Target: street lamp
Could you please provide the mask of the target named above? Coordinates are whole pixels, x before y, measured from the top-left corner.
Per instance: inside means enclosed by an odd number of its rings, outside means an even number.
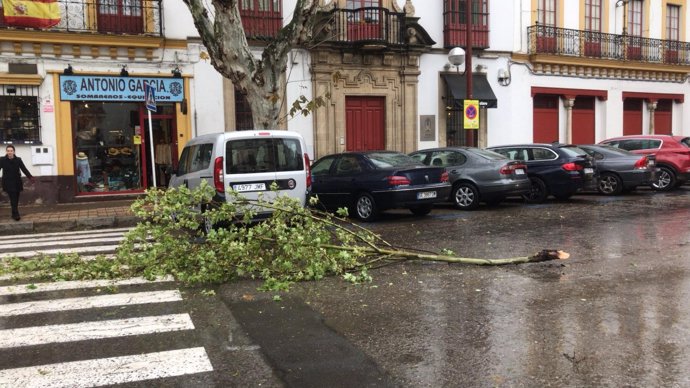
[[[448,59],[451,65],[456,66],[456,71],[460,74],[459,68],[465,61],[465,50],[459,47],[454,47],[456,48],[451,49],[448,55]],[[464,75],[464,70],[463,73]]]

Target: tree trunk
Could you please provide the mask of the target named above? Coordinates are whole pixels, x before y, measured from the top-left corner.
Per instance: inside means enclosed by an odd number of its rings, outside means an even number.
[[[208,49],[212,64],[220,74],[232,81],[236,88],[245,94],[253,116],[254,129],[277,129],[282,119],[281,113],[285,98],[285,85],[288,54],[291,49],[310,41],[319,5],[319,0],[296,0],[292,18],[265,47],[260,58],[256,58],[248,44],[246,36],[242,26],[239,8],[239,0],[212,0],[213,12],[213,20],[203,0],[183,0],[190,10],[196,27],[205,46]]]

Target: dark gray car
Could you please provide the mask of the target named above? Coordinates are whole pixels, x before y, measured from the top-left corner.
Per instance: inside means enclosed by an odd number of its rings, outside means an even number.
[[[656,180],[655,155],[643,155],[637,154],[615,147],[604,145],[579,145],[578,147],[582,149],[594,158],[595,164],[599,173],[599,183],[597,188],[600,193],[607,195],[615,195],[633,190],[638,186],[645,185],[649,185]]]
[[[529,193],[531,186],[524,163],[511,160],[504,156],[494,152],[472,147],[448,147],[416,151],[409,155],[427,165],[433,166],[444,167],[449,175],[449,180],[453,187],[449,199],[459,209],[469,210],[477,208],[480,202],[484,202],[488,204],[497,204],[509,196],[521,196]]]

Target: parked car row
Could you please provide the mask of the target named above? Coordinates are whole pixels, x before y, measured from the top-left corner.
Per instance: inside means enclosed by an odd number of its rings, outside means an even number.
[[[404,154],[387,152],[386,156],[400,162],[395,167],[400,171],[431,171],[423,168],[439,168],[445,171],[449,189],[435,188],[435,198],[422,199],[407,196],[404,201],[387,195],[385,199],[373,195],[383,188],[393,191],[425,189],[403,181],[400,185],[390,184],[392,174],[371,163],[370,157],[381,157],[381,152],[346,153],[326,156],[314,164],[312,194],[317,195],[326,208],[348,206],[357,218],[367,221],[375,219],[379,211],[391,208],[408,208],[416,214],[427,214],[430,210],[430,204],[436,202],[449,202],[459,209],[471,210],[477,208],[482,202],[493,206],[508,197],[522,196],[528,203],[543,203],[550,195],[563,201],[580,191],[596,191],[606,195],[616,195],[634,190],[641,186],[650,186],[658,190],[669,190],[687,181],[690,176],[690,137],[651,135],[608,139],[596,145],[574,145],[554,143],[538,143],[495,146],[484,149],[469,147],[450,147],[421,150],[411,153],[407,159]],[[337,163],[346,158],[356,159],[359,165],[355,171],[346,173],[340,172]]]
[[[284,131],[243,131],[203,136],[191,140],[183,150],[178,169],[171,180],[171,187],[184,186],[195,188],[203,179],[216,188],[216,201],[227,201],[226,191],[232,190],[254,200],[263,192],[269,199],[280,192],[295,198],[305,205],[307,196],[316,195],[324,209],[348,207],[352,215],[364,221],[372,221],[385,209],[405,208],[417,215],[428,215],[436,202],[449,202],[459,209],[473,210],[482,202],[491,205],[499,203],[508,197],[522,196],[529,203],[541,203],[551,196],[563,200],[582,190],[596,190],[603,194],[614,195],[630,191],[647,184],[658,190],[671,190],[690,179],[690,137],[662,135],[628,136],[604,140],[600,144],[579,146],[553,143],[503,145],[481,149],[470,147],[451,147],[420,150],[407,155],[391,151],[348,152],[324,156],[310,166],[304,140],[297,133]],[[268,209],[256,209],[268,214]]]

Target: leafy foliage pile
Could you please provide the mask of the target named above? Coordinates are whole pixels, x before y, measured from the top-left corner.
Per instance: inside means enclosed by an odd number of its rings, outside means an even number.
[[[233,203],[218,203],[201,210],[199,204],[210,204],[214,190],[206,184],[192,191],[186,188],[148,191],[146,196],[135,201],[131,209],[142,221],[129,233],[119,247],[115,259],[99,257],[94,260],[82,261],[77,255],[63,255],[27,260],[14,259],[7,263],[4,271],[12,273],[30,273],[32,277],[57,280],[90,279],[108,279],[139,276],[151,279],[168,275],[187,283],[220,283],[242,278],[263,279],[263,289],[286,289],[293,281],[316,280],[329,275],[346,275],[346,279],[356,282],[370,280],[364,260],[367,256],[363,249],[383,241],[369,231],[344,222],[336,216],[304,208],[294,199],[280,195],[271,201],[261,199],[256,202],[249,202],[235,194]],[[261,222],[251,222],[261,209],[272,209],[272,216]],[[208,225],[221,226],[209,229]],[[344,208],[339,214],[346,215]]]

